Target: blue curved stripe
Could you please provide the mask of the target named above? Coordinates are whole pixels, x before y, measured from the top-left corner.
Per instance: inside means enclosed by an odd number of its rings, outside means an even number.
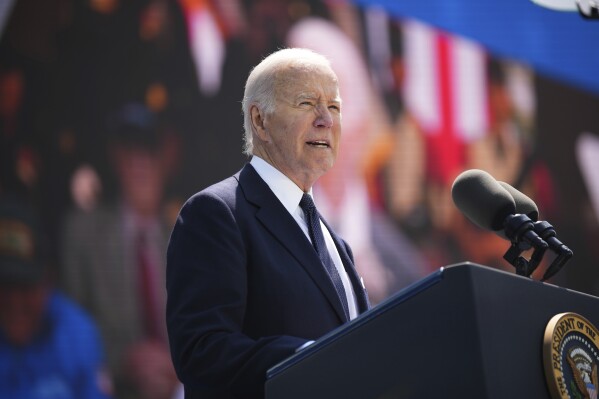
[[[380,5],[394,16],[415,18],[452,33],[458,34],[476,41],[487,47],[489,51],[497,55],[515,59],[527,63],[541,73],[567,82],[593,92],[599,93],[599,20],[584,19],[577,12],[559,12],[543,8],[527,0],[354,0],[361,5]]]

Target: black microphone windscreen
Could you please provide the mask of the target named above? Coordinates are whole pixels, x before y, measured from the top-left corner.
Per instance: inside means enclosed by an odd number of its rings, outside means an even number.
[[[510,215],[515,214],[515,201],[506,189],[499,184],[490,174],[482,170],[474,169],[470,169],[460,174],[455,180],[452,187],[452,197],[455,204],[465,216],[478,226],[482,228],[494,231],[498,231],[503,230],[503,224],[506,218]]]
[[[500,185],[508,191],[514,200],[515,204],[515,212],[519,214],[525,214],[534,222],[538,221],[539,217],[539,211],[537,206],[533,200],[520,191],[515,188],[509,184],[501,181],[498,181]]]

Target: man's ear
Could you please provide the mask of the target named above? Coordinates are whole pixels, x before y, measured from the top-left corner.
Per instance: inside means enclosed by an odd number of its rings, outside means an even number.
[[[265,128],[264,123],[264,114],[256,105],[252,105],[250,108],[251,121],[253,130],[261,141],[269,142],[268,135]]]

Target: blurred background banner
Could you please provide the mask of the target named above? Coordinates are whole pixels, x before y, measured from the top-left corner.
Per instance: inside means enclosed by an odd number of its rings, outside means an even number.
[[[575,255],[552,283],[599,296],[599,149],[599,21],[582,18],[576,11],[560,12],[542,8],[528,0],[483,1],[211,0],[19,0],[0,3],[0,198],[17,198],[39,215],[50,282],[92,317],[101,334],[111,384],[117,398],[169,398],[178,391],[164,340],[164,250],[181,203],[196,192],[237,172],[247,160],[243,153],[241,102],[246,77],[252,66],[279,47],[309,47],[329,57],[338,76],[343,104],[342,147],[336,165],[314,187],[320,212],[350,244],[374,305],[441,266],[467,260],[513,272],[513,267],[502,258],[510,244],[493,233],[480,230],[461,215],[451,200],[451,184],[460,171],[477,167],[523,191],[538,204],[541,220],[548,220]],[[552,259],[549,253],[537,272],[542,273]]]
[[[591,51],[599,33],[594,20],[583,19],[577,12],[559,12],[543,8],[529,1],[471,2],[302,1],[114,0],[21,0],[2,4],[3,28],[0,44],[0,123],[2,162],[0,185],[2,193],[23,193],[42,214],[57,275],[64,273],[64,230],[71,212],[88,212],[122,201],[122,196],[153,198],[167,226],[186,197],[239,169],[246,160],[241,153],[241,115],[239,106],[246,74],[265,55],[282,46],[308,46],[330,57],[340,78],[344,107],[344,150],[336,168],[318,184],[328,216],[363,253],[373,289],[382,298],[440,265],[467,259],[505,268],[501,255],[506,243],[491,235],[484,238],[457,217],[447,189],[459,171],[477,166],[525,191],[540,203],[542,215],[562,225],[560,231],[583,240],[564,279],[578,289],[597,292],[596,280],[577,277],[588,272],[595,246],[585,244],[596,233],[595,197],[587,194],[595,179],[581,133],[593,137],[599,130],[597,106],[599,52]],[[143,124],[152,141],[140,131],[125,140],[115,132],[120,119],[141,124],[143,112],[152,115]],[[144,180],[152,186],[123,184],[131,168],[156,172]],[[152,160],[124,162],[139,157],[132,143],[138,142],[145,151],[160,142],[160,152],[150,151]],[[349,209],[361,209],[356,218],[345,217]]]
[[[596,74],[599,69],[599,52],[594,50],[599,42],[599,20],[586,20],[576,11],[559,11],[542,7],[531,0],[476,1],[461,0],[447,1],[440,0],[418,1],[371,0],[356,0],[356,3],[366,6],[380,6],[392,15],[413,18],[426,22],[443,30],[475,40],[486,47],[495,54],[519,60],[529,64],[539,71],[595,92],[599,93],[599,79]],[[575,0],[560,0],[571,9],[576,9]]]

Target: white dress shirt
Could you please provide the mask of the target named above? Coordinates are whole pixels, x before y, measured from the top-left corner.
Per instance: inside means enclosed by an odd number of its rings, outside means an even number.
[[[309,230],[304,213],[299,204],[304,193],[298,186],[280,171],[259,157],[254,155],[250,163],[259,175],[266,183],[285,208],[296,221],[309,241],[311,242]],[[354,319],[358,314],[356,300],[356,296],[351,283],[330,233],[322,221],[320,222],[327,249],[332,259],[342,281],[346,293],[350,319]],[[312,189],[308,194],[312,196]]]

